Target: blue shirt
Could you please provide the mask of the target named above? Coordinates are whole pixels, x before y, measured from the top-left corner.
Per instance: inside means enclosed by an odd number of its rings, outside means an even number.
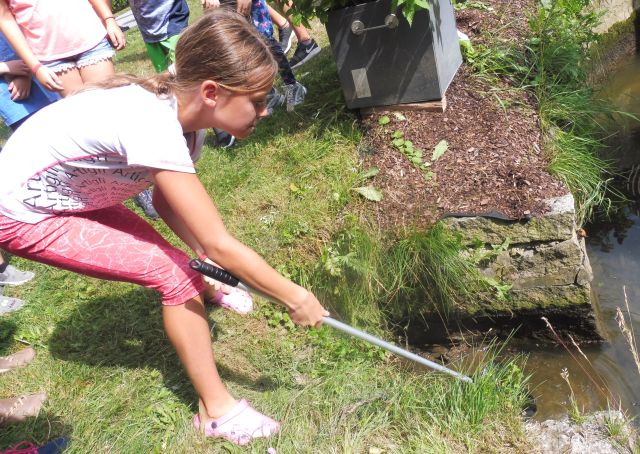
[[[189,11],[189,7],[185,0],[129,0],[129,4],[133,15],[143,38],[146,43],[154,43],[162,41],[172,36],[180,34],[188,25]]]
[[[5,77],[0,76],[0,115],[6,124],[9,126],[17,122],[34,113],[47,105],[60,99],[60,95],[54,92],[49,91],[40,85],[38,81],[33,77],[32,81],[30,95],[26,99],[18,101],[11,100],[11,94],[8,87],[9,83]],[[21,60],[10,46],[3,35],[0,32],[0,61]]]

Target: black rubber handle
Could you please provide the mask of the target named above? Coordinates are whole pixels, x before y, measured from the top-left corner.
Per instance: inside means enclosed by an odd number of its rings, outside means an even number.
[[[239,284],[240,280],[226,271],[220,268],[205,262],[198,259],[194,259],[189,262],[190,267],[195,270],[203,274],[216,280],[231,286],[235,287]]]

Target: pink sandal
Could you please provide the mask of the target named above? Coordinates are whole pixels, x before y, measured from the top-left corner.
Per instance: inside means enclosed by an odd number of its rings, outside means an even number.
[[[221,306],[227,309],[245,316],[253,310],[253,300],[250,294],[243,290],[235,287],[230,287],[230,292],[226,294],[220,290],[218,290],[211,301],[213,303]]]
[[[206,437],[221,437],[235,444],[242,446],[247,444],[256,438],[268,437],[278,432],[280,426],[278,422],[260,413],[251,407],[247,401],[242,399],[233,409],[223,416],[207,424],[202,431],[199,413],[193,416],[193,424],[195,429],[203,432]]]

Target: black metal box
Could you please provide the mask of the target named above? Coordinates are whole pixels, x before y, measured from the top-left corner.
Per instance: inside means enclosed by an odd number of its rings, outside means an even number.
[[[333,11],[328,16],[327,30],[347,106],[351,108],[357,108],[430,101],[441,99],[453,78],[462,61],[453,9],[449,0],[431,0],[429,11],[423,10],[416,13],[411,27],[399,11],[391,17],[391,0],[379,0]]]

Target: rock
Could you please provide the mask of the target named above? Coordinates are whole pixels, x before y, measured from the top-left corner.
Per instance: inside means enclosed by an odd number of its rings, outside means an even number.
[[[511,283],[514,290],[538,287],[578,284],[584,286],[588,285],[591,279],[590,266],[584,268],[588,261],[583,242],[574,234],[570,240],[542,243],[533,243],[524,247],[512,248],[499,254],[493,263],[488,266],[489,270],[482,270],[483,275],[494,276],[502,281]]]
[[[514,311],[521,310],[536,310],[543,311],[550,308],[570,307],[575,308],[582,306],[591,311],[591,295],[589,286],[566,285],[562,286],[535,287],[517,290],[513,290],[509,293],[511,297],[510,306]]]
[[[604,411],[587,416],[585,422],[581,424],[577,424],[571,421],[566,417],[560,420],[550,420],[539,422],[529,420],[525,424],[525,430],[533,445],[536,453],[545,454],[555,454],[559,453],[574,454],[617,454],[621,452],[620,447],[632,447],[636,446],[637,435],[620,411]],[[610,435],[612,426],[620,429],[619,433]]]
[[[497,219],[477,216],[473,217],[451,217],[441,220],[454,234],[461,234],[464,242],[469,246],[478,240],[486,244],[501,244],[508,238],[512,244],[519,244],[546,241],[563,241],[571,239],[574,235],[575,227],[575,218],[574,199],[570,193],[564,196],[545,200],[548,211],[541,215],[526,221],[508,221]]]

